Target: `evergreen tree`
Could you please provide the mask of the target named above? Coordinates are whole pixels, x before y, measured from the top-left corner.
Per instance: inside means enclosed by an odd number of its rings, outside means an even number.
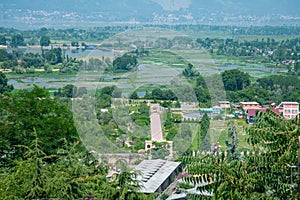
[[[300,135],[300,118],[298,117],[292,120],[287,120],[270,111],[266,113],[259,112],[257,118],[257,122],[251,127],[247,129],[249,136],[249,143],[253,145],[255,150],[260,153],[250,156],[247,160],[251,170],[257,171],[260,175],[258,179],[264,192],[269,193],[271,197],[282,199],[297,199],[297,192],[291,184],[290,171],[290,166],[297,165],[298,149],[298,138]]]
[[[211,145],[210,144],[210,136],[208,131],[209,129],[210,123],[210,119],[206,112],[201,119],[200,130],[200,141],[198,142],[199,148],[200,149],[203,151],[207,151],[209,150]]]
[[[74,199],[86,198],[89,194],[101,199],[101,185],[106,183],[105,174],[107,173],[106,169],[96,163],[94,159],[83,151],[78,151],[77,143],[70,145],[65,141],[63,146],[59,150],[60,154],[52,155],[47,155],[42,149],[43,144],[37,135],[36,131],[34,131],[35,140],[34,138],[29,146],[19,145],[16,147],[25,149],[24,157],[20,160],[15,160],[17,166],[7,172],[3,171],[3,167],[0,176],[2,180],[0,184],[0,199],[42,199],[47,198],[70,199]],[[49,160],[53,160],[54,157],[55,162],[49,162]]]
[[[123,56],[116,58],[113,62],[113,70],[124,70],[126,71],[135,70],[137,66],[137,58],[134,56],[128,54],[124,54]]]
[[[238,160],[239,156],[238,155],[237,148],[238,150],[238,145],[237,130],[237,126],[235,122],[234,121],[230,121],[228,124],[228,137],[232,138],[231,139],[231,143],[230,143],[227,141],[225,141],[227,146],[228,150],[227,149],[228,157],[229,157],[233,160]]]

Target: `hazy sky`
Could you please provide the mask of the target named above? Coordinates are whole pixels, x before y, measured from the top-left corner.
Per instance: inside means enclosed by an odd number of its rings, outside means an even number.
[[[166,10],[178,10],[182,8],[188,8],[191,3],[192,0],[151,0],[159,4]]]
[[[172,22],[204,23],[215,24],[241,24],[247,23],[252,25],[256,24],[260,25],[287,24],[291,25],[300,24],[300,0],[0,0],[0,26],[7,27],[15,27],[28,28],[28,26],[41,26],[65,23],[69,25],[72,23],[103,22],[121,22],[135,20],[141,22],[169,23]]]

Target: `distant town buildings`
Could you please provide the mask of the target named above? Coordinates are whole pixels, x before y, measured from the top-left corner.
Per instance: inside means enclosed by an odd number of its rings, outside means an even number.
[[[195,106],[186,108],[185,107],[177,108],[171,108],[172,113],[178,113],[182,114],[182,121],[200,121],[204,113],[206,113],[212,118],[213,118],[221,114],[225,113],[224,118],[233,117],[246,118],[247,122],[251,124],[255,122],[256,113],[259,111],[264,113],[269,109],[275,113],[282,116],[286,119],[294,119],[299,113],[299,102],[281,102],[278,106],[274,103],[269,104],[261,105],[257,102],[253,101],[254,102],[246,102],[232,103],[228,101],[219,101],[217,106],[214,106],[210,108],[200,108]],[[227,110],[233,113],[232,115],[224,112]]]
[[[277,107],[273,102],[269,107],[269,109],[273,112],[279,115],[282,115],[285,119],[289,120],[290,119],[294,119],[299,113],[299,103],[297,102],[281,102]],[[241,102],[242,107],[244,111],[247,115],[247,122],[251,124],[254,123],[256,115],[256,113],[259,111],[264,113],[268,110],[265,108],[261,108],[259,104],[256,102]]]

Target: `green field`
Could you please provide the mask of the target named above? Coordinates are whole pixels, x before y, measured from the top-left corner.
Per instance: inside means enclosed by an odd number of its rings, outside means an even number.
[[[218,141],[222,151],[226,151],[226,145],[225,141],[231,142],[231,138],[228,137],[227,126],[228,120],[211,120],[210,122],[210,126],[208,134],[209,134],[210,140],[210,144],[212,144]],[[244,129],[247,125],[248,127],[250,125],[246,124],[245,120],[235,120],[238,125],[238,131],[237,129],[238,135],[238,149],[239,151],[250,150],[252,149],[252,146],[248,143],[247,142],[247,134]],[[199,126],[194,126],[193,131],[194,138],[191,145],[191,150],[196,151],[200,148],[198,147],[197,146],[197,134]]]

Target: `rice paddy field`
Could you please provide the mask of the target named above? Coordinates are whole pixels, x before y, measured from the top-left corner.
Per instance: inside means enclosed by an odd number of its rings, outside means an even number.
[[[115,85],[124,90],[124,93],[132,92],[137,88],[141,93],[152,88],[172,85],[174,81],[183,83],[186,82],[181,75],[182,71],[186,67],[188,63],[192,63],[197,71],[201,73],[202,76],[207,77],[214,75],[220,76],[220,73],[226,70],[235,69],[239,69],[250,74],[254,79],[274,74],[278,74],[286,72],[287,68],[272,68],[261,65],[242,65],[226,63],[224,59],[217,60],[213,58],[202,49],[196,49],[186,50],[174,49],[168,50],[150,49],[150,53],[149,56],[145,56],[138,59],[139,65],[136,71],[121,74],[116,73],[114,74],[104,73],[104,71],[80,71],[76,74],[70,74],[70,75],[55,73],[44,73],[40,72],[33,74],[8,74],[9,84],[13,84],[16,89],[27,88],[33,87],[34,84],[46,88],[60,88],[68,84],[72,84],[81,87],[86,87],[89,89],[93,89],[97,87],[101,87]]]
[[[111,85],[115,85],[124,90],[123,93],[129,93],[136,89],[142,92],[158,86],[162,87],[174,85],[174,82],[181,83],[187,83],[181,75],[182,71],[190,62],[194,67],[203,77],[209,77],[213,75],[220,77],[220,73],[226,70],[235,69],[239,69],[249,73],[254,79],[274,74],[286,72],[287,68],[281,68],[264,65],[261,60],[253,58],[249,59],[238,59],[212,55],[200,47],[193,43],[196,36],[187,35],[188,33],[183,33],[175,31],[156,28],[145,28],[132,31],[127,31],[117,34],[101,43],[97,49],[71,54],[78,59],[85,60],[89,58],[97,58],[102,59],[106,57],[112,58],[121,55],[126,52],[131,51],[137,48],[144,48],[149,52],[149,56],[143,56],[138,58],[138,70],[121,74],[117,73],[113,74],[102,71],[80,71],[76,74],[67,75],[56,72],[52,73],[39,72],[34,74],[8,74],[9,84],[13,84],[16,89],[33,87],[34,84],[47,88],[60,88],[68,84],[73,84],[80,87],[86,87],[91,90],[97,87],[102,87]],[[168,40],[177,43],[169,48]],[[209,33],[198,33],[200,34],[209,35]],[[209,78],[205,79],[209,83]],[[186,41],[181,43],[181,40]],[[212,83],[212,86],[217,85]]]

